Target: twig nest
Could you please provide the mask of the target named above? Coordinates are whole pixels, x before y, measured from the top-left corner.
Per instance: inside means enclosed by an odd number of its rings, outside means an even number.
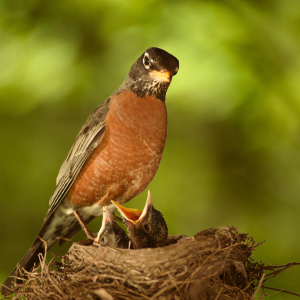
[[[220,229],[210,229],[197,233],[194,237],[178,236],[169,236],[168,243],[165,247],[134,250],[120,249],[115,249],[83,242],[74,243],[67,254],[60,261],[54,263],[59,270],[52,270],[43,261],[41,266],[42,272],[33,271],[28,280],[21,285],[17,296],[23,295],[28,299],[174,299],[250,299],[254,291],[254,284],[253,279],[259,280],[263,272],[250,257],[256,246],[252,238],[244,234],[239,234],[235,227]]]

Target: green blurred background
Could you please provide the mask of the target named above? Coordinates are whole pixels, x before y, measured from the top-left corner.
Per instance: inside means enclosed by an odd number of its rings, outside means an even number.
[[[179,72],[174,78],[167,94],[169,122],[168,140],[158,173],[149,187],[156,208],[163,212],[172,235],[182,234],[191,235],[208,228],[235,225],[242,232],[251,233],[257,242],[266,241],[255,254],[255,259],[277,265],[300,260],[299,222],[300,200],[300,15],[300,0],[212,1],[119,1],[67,0],[63,1],[15,0],[1,0],[0,5],[0,202],[1,215],[0,282],[2,282],[29,248],[42,223],[48,207],[48,201],[55,187],[55,177],[79,130],[92,110],[106,99],[123,81],[131,65],[146,48],[153,46],[162,48],[176,56],[180,62]],[[281,277],[271,280],[268,285],[300,293],[300,267],[295,267],[283,273]],[[126,206],[142,209],[147,195],[145,191]],[[95,232],[100,228],[100,217],[89,226]],[[295,299],[292,295],[280,294],[273,299]],[[66,252],[70,244],[63,249],[55,248],[50,251],[58,254]],[[85,238],[83,233],[75,239]]]

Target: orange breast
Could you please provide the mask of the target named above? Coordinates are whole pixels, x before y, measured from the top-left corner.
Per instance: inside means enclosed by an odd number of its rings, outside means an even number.
[[[107,205],[113,200],[123,203],[127,202],[145,189],[153,178],[158,168],[161,159],[167,136],[167,115],[165,103],[153,97],[138,98],[135,94],[126,91],[118,95],[113,96],[110,103],[110,107],[106,119],[106,127],[102,141],[92,154],[88,162],[84,165],[67,196],[73,205],[84,206],[89,206],[97,202],[102,206]]]

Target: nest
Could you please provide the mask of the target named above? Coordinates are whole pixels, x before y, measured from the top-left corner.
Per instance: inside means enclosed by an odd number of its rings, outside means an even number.
[[[296,263],[280,266],[265,266],[262,262],[258,263],[254,261],[251,255],[258,245],[246,234],[239,234],[235,227],[227,227],[220,229],[210,229],[197,233],[194,237],[178,236],[169,236],[167,246],[158,248],[133,250],[115,249],[92,244],[88,240],[73,244],[68,253],[57,261],[47,264],[42,256],[40,270],[36,268],[31,272],[23,273],[24,277],[23,283],[15,286],[15,294],[13,299],[67,299],[101,299],[105,300],[120,299],[158,299],[162,300],[173,299],[179,300],[190,299],[201,299],[205,300],[216,299],[222,300],[237,299],[253,299],[258,289],[264,286],[264,282]]]

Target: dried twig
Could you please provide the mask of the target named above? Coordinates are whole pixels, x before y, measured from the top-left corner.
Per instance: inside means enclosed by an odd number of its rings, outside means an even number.
[[[278,289],[264,286],[265,289],[268,289],[277,291],[286,293],[294,295],[300,297],[300,294],[288,291],[286,291],[282,289]]]
[[[260,279],[257,287],[251,299],[251,300],[255,299],[256,296],[263,283],[264,279],[266,274],[264,272],[262,276]]]

